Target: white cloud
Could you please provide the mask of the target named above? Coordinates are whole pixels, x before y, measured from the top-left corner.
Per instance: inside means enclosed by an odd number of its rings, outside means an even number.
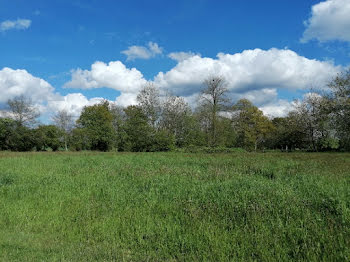
[[[42,79],[33,76],[25,70],[14,70],[10,68],[4,67],[0,72],[0,103],[2,104],[6,103],[8,99],[11,99],[17,96],[23,95],[30,98],[35,102],[42,103],[47,99],[51,99],[54,95],[54,89],[49,83]]]
[[[51,101],[48,102],[48,112],[51,113],[63,110],[67,111],[69,114],[73,115],[74,118],[78,118],[82,110],[85,106],[88,106],[93,105],[99,103],[105,99],[96,97],[98,98],[87,99],[83,94],[79,93],[72,93],[65,96],[60,97],[55,100]]]
[[[288,102],[290,101],[279,99],[281,100],[276,100],[278,101],[268,103],[261,107],[259,109],[264,112],[265,115],[271,117],[283,117],[287,115],[293,108],[293,102]]]
[[[181,62],[185,60],[194,56],[199,56],[200,58],[201,54],[197,53],[189,52],[173,52],[169,54],[168,53],[168,57],[178,62]]]
[[[0,32],[4,32],[10,30],[15,30],[13,29],[20,30],[24,30],[29,28],[31,24],[31,20],[25,19],[19,19],[15,20],[7,20],[0,23]]]
[[[122,93],[121,95],[117,97],[115,102],[119,105],[122,106],[127,107],[125,106],[133,105],[137,104],[137,99],[136,101],[137,93]]]
[[[121,53],[126,55],[127,57],[127,61],[131,61],[137,59],[149,59],[161,54],[162,54],[163,50],[157,43],[150,42],[149,41],[148,46],[144,47],[145,46],[139,46],[133,45],[135,46],[131,46],[126,50],[122,51]]]
[[[147,83],[147,82],[143,77],[142,73],[135,68],[129,69],[122,63],[120,61],[110,62],[111,63],[106,64],[102,62],[95,62],[91,67],[91,71],[87,70],[77,69],[72,71],[72,80],[64,85],[67,88],[75,88],[86,89],[106,87],[114,89],[123,92],[137,92],[141,87]]]
[[[350,42],[350,0],[328,0],[317,4],[312,7],[311,17],[306,22],[305,20],[306,29],[300,42],[307,42],[313,39],[315,39],[321,42],[329,41],[334,40],[346,41]]]
[[[155,77],[154,81],[157,85],[170,90],[177,95],[188,96],[199,92],[203,85],[203,81],[209,76],[216,75],[224,77],[228,83],[227,88],[233,93],[245,93],[253,90],[272,89],[276,89],[304,90],[312,87],[319,88],[324,88],[327,82],[339,72],[341,68],[333,65],[331,62],[307,59],[290,50],[271,49],[266,51],[259,49],[242,51],[242,53],[230,54],[219,53],[216,59],[195,56],[187,59],[179,63],[169,71],[165,73],[161,72]]]

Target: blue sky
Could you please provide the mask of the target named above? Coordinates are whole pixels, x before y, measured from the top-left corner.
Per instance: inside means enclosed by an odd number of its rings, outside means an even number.
[[[228,80],[233,99],[248,97],[267,113],[276,115],[284,113],[279,108],[288,109],[292,99],[299,97],[314,85],[322,86],[339,71],[348,66],[350,58],[350,18],[350,11],[350,0],[307,1],[303,0],[237,0],[233,1],[193,0],[162,1],[158,0],[131,1],[93,0],[89,1],[75,0],[30,0],[0,0],[0,87],[0,91],[4,94],[2,103],[7,99],[20,94],[33,94],[33,100],[41,105],[44,113],[64,109],[78,112],[82,106],[98,101],[94,97],[102,97],[114,101],[121,94],[125,95],[116,102],[126,105],[134,102],[135,95],[142,85],[152,81],[161,88],[186,97],[190,104],[194,101],[206,74],[220,73]],[[54,106],[48,102],[53,100],[63,101]],[[68,102],[68,94],[75,94],[75,98]],[[116,84],[123,81],[130,81],[130,85]],[[306,80],[302,83],[298,82],[303,76]],[[323,15],[331,10],[332,16]],[[184,52],[180,60],[178,52]],[[97,60],[106,64],[96,64]],[[41,87],[31,87],[35,83]],[[20,80],[30,82],[22,84]],[[73,100],[78,104],[74,108]]]

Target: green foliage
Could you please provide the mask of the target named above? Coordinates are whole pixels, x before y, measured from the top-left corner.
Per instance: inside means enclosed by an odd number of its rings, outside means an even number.
[[[157,153],[101,153],[95,152],[73,153],[22,153],[0,152],[0,261],[350,261],[350,209],[349,186],[350,155],[345,153],[231,153],[227,154]]]
[[[81,136],[84,132],[85,139],[89,142],[84,145],[89,145],[89,149],[94,150],[107,151],[113,148],[114,144],[115,136],[115,131],[113,127],[113,116],[109,108],[109,103],[105,101],[99,104],[85,107],[82,112],[77,122],[78,127],[82,129],[79,133]]]
[[[146,116],[141,108],[137,106],[130,106],[125,109],[126,118],[124,126],[125,133],[127,134],[125,144],[122,148],[126,151],[143,152],[150,151],[152,144],[152,134],[154,130],[150,125],[148,121],[148,117]]]
[[[91,142],[88,132],[87,134],[87,129],[83,128],[76,128],[72,130],[72,135],[70,138],[69,144],[70,144],[72,150],[78,151],[85,150],[89,150],[91,147]]]
[[[286,117],[282,118],[283,117],[274,118],[272,121],[273,127],[272,132],[268,135],[267,142],[269,148],[285,150],[287,151],[291,150],[300,149],[304,147],[306,143],[306,136],[303,130],[304,128],[301,123],[298,119],[295,114],[291,113]]]
[[[9,150],[10,148],[10,142],[11,136],[13,133],[15,129],[15,121],[11,119],[7,118],[0,118],[0,150]]]
[[[35,145],[35,136],[33,131],[27,127],[19,124],[15,121],[11,119],[4,118],[0,118],[0,150],[24,151],[29,151],[33,149]]]
[[[329,103],[329,112],[331,116],[332,122],[336,130],[338,136],[340,140],[340,147],[346,150],[350,150],[350,69],[335,77],[329,84],[330,89],[331,87],[331,92],[327,98]]]
[[[262,111],[252,104],[249,100],[245,99],[241,99],[234,105],[233,110],[235,113],[233,117],[234,126],[237,133],[237,143],[238,147],[242,147],[251,150],[256,150],[263,147],[268,135],[272,130],[273,126],[270,120],[265,116],[264,116]]]
[[[36,144],[36,149],[39,151],[46,151],[49,147],[50,149],[51,147],[52,151],[57,151],[63,144],[62,138],[64,133],[57,126],[51,125],[42,125],[40,126],[34,130],[35,134]]]
[[[151,149],[150,151],[157,152],[166,151],[170,151],[174,149],[175,147],[175,138],[172,134],[165,130],[158,130],[153,138]]]

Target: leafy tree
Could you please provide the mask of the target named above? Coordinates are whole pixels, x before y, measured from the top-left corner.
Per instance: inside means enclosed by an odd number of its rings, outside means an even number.
[[[330,118],[327,108],[327,102],[325,98],[315,93],[311,93],[305,96],[303,100],[295,102],[293,113],[297,120],[299,124],[299,130],[304,134],[306,138],[305,145],[306,149],[314,151],[324,150],[329,149],[334,149],[337,143],[334,134],[334,130],[331,129]]]
[[[294,112],[290,112],[287,117],[277,117],[272,120],[273,127],[272,132],[270,132],[267,138],[267,142],[270,148],[276,149],[280,149],[283,151],[288,151],[293,150],[297,148],[301,149],[305,146],[306,136],[304,132],[298,116]]]
[[[25,97],[25,96],[21,95],[21,96],[16,97],[13,99],[9,99],[8,102],[10,113],[11,118],[13,118],[20,126],[25,125],[29,126],[35,124],[36,120],[40,115],[39,111],[38,110],[33,104],[31,99]]]
[[[54,151],[56,151],[62,146],[62,142],[61,139],[63,135],[63,131],[61,129],[54,125],[42,125],[35,129],[36,147],[38,151],[45,151],[48,149],[46,148],[50,148]]]
[[[168,96],[163,104],[162,116],[160,124],[161,128],[165,130],[174,136],[176,145],[180,147],[184,146],[193,126],[189,125],[190,121],[188,120],[192,113],[190,108],[186,102],[185,102],[184,98],[176,96]]]
[[[32,151],[35,146],[35,136],[33,130],[25,126],[19,125],[16,123],[12,133],[11,134],[9,142],[9,149],[13,151]]]
[[[220,135],[218,138],[218,142],[217,142],[219,146],[224,147],[230,148],[235,147],[235,146],[237,142],[237,134],[232,122],[232,119],[230,119],[226,117],[221,116],[219,119],[218,124],[218,132]]]
[[[185,125],[186,127],[184,136],[184,140],[182,145],[183,147],[194,146],[206,146],[208,143],[208,137],[206,132],[202,128],[200,118],[198,112],[194,112],[196,113],[192,115],[187,115],[185,118]]]
[[[15,121],[9,118],[0,118],[0,150],[9,150],[10,148],[10,143],[11,137],[13,134],[15,130],[17,125],[16,125]]]
[[[58,111],[56,115],[53,116],[53,121],[58,128],[62,131],[61,133],[62,135],[61,140],[63,140],[65,149],[67,152],[68,148],[68,145],[69,135],[73,127],[73,117],[65,110],[60,110],[62,111]]]
[[[174,135],[170,133],[166,130],[157,130],[154,135],[152,143],[150,150],[151,151],[157,152],[158,151],[169,151],[175,148],[175,139]]]
[[[350,150],[350,69],[335,77],[329,84],[331,90],[330,94],[326,98],[329,103],[329,107],[328,107],[333,126],[340,140],[341,146],[343,149]]]
[[[77,122],[78,128],[82,128],[83,133],[85,134],[88,141],[89,141],[90,149],[93,150],[107,151],[111,149],[114,145],[115,133],[113,126],[113,116],[109,108],[109,103],[106,101],[102,102],[102,103],[91,106],[84,107],[84,108]]]
[[[113,122],[112,120],[114,131],[115,129],[115,144],[119,152],[120,151],[124,151],[126,150],[125,146],[126,146],[127,135],[125,131],[125,127],[126,115],[123,107],[119,106],[115,104],[111,104],[110,106],[110,110],[112,114],[113,118]]]
[[[137,97],[138,106],[139,106],[144,114],[148,119],[149,122],[152,127],[156,128],[158,124],[159,119],[161,112],[161,107],[160,96],[158,88],[154,85],[152,84],[148,84],[142,88]]]
[[[264,116],[262,111],[252,104],[249,100],[245,99],[240,99],[233,107],[233,114],[232,118],[235,128],[237,131],[237,145],[251,150],[252,149],[256,150],[263,145],[266,140],[268,135],[271,131],[273,127],[271,121],[265,116]]]
[[[0,150],[24,151],[30,151],[34,148],[35,144],[35,137],[33,131],[27,127],[23,125],[19,125],[15,120],[8,118],[0,118]]]
[[[151,151],[151,149],[154,138],[153,138],[155,130],[150,125],[147,117],[142,109],[138,106],[129,106],[124,110],[126,117],[124,127],[123,127],[127,136],[123,145],[121,149],[128,151],[128,150],[133,151],[140,152]]]

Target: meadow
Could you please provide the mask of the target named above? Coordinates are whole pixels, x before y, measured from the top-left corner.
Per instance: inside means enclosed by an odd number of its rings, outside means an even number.
[[[246,153],[242,152],[221,154],[184,153],[173,152],[165,153],[99,153],[95,152],[67,153],[20,153],[0,152],[0,261],[350,261],[350,153]]]

